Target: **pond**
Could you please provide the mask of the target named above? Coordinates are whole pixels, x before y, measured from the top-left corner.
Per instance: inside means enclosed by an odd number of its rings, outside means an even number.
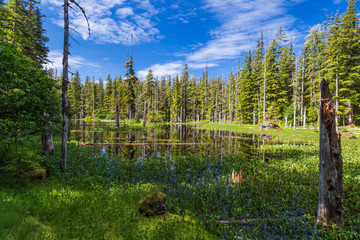
[[[213,130],[204,130],[200,129],[196,126],[168,124],[145,129],[142,128],[127,130],[114,131],[115,123],[111,122],[97,122],[71,121],[69,139],[92,148],[95,153],[105,152],[110,155],[133,159],[155,156],[159,157],[178,156],[210,156],[214,157],[237,156],[253,158],[263,158],[265,162],[275,153],[267,152],[265,153],[260,151],[261,145],[268,144],[272,144],[271,136],[265,135],[260,136],[253,134],[236,133],[231,131]]]
[[[247,134],[229,131],[200,129],[196,126],[170,124],[166,125],[159,125],[154,128],[131,128],[131,130],[116,130],[114,122],[91,122],[73,121],[70,127],[69,140],[76,141],[93,151],[86,161],[83,157],[73,157],[68,165],[68,176],[83,174],[100,179],[103,183],[107,182],[109,190],[115,184],[152,184],[159,187],[167,196],[167,208],[170,213],[185,216],[191,216],[201,220],[214,233],[218,234],[223,239],[236,239],[242,235],[251,237],[245,239],[301,239],[316,238],[317,231],[312,229],[304,216],[304,210],[311,212],[314,205],[311,199],[317,199],[314,190],[318,185],[315,179],[319,173],[309,171],[306,175],[294,168],[290,170],[286,166],[295,166],[300,170],[304,165],[297,165],[301,156],[302,161],[310,165],[309,169],[314,169],[313,155],[307,152],[312,146],[295,146],[303,143],[289,143],[285,146],[277,146],[282,144],[277,138],[266,135]],[[219,225],[216,221],[248,220],[248,223],[238,226]],[[242,177],[238,182],[234,181],[232,171],[237,171]],[[98,156],[104,151],[108,156]],[[120,159],[107,157],[117,155]],[[249,161],[238,161],[245,159]]]

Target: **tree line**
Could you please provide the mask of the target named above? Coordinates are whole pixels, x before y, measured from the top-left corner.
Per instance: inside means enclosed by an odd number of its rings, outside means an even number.
[[[237,70],[226,76],[216,77],[209,77],[207,67],[200,78],[189,77],[188,66],[184,65],[182,73],[173,77],[155,77],[151,69],[144,80],[140,81],[135,75],[132,55],[125,64],[126,72],[125,76],[112,78],[109,74],[105,80],[94,80],[87,76],[82,82],[78,72],[74,74],[69,85],[69,100],[70,108],[75,118],[94,117],[114,119],[118,110],[120,118],[140,121],[143,117],[145,111],[144,104],[146,100],[149,121],[167,121],[171,122],[206,121],[213,123],[225,123],[256,124],[262,121],[269,120],[286,122],[295,126],[305,126],[319,121],[319,112],[320,83],[323,78],[330,79],[330,90],[335,93],[334,99],[338,116],[337,120],[339,124],[345,125],[355,123],[360,120],[360,44],[359,18],[355,6],[356,0],[349,0],[346,13],[329,16],[323,24],[312,27],[299,54],[295,53],[293,42],[287,38],[285,31],[280,27],[277,34],[269,44],[265,44],[263,34],[261,34],[254,49],[249,50],[248,54],[240,61]]]

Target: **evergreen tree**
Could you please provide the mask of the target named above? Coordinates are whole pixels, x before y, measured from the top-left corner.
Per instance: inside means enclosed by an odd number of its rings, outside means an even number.
[[[181,99],[180,114],[180,118],[181,122],[185,122],[187,118],[189,110],[188,107],[189,98],[188,100],[189,79],[188,68],[187,64],[185,64],[181,77],[180,83],[181,87]]]
[[[77,115],[75,116],[78,118],[79,118],[81,111],[82,102],[81,95],[81,83],[80,79],[79,72],[77,71],[72,78],[70,83],[69,86],[68,95],[70,111]]]
[[[126,93],[126,101],[127,107],[128,119],[132,119],[135,117],[137,92],[136,88],[138,84],[138,80],[136,76],[135,77],[135,72],[133,68],[133,58],[132,53],[129,60],[125,65],[126,71],[125,77]]]
[[[171,105],[172,118],[171,116],[173,122],[176,122],[180,120],[181,108],[182,101],[181,90],[181,85],[179,80],[179,76],[177,75],[173,81],[174,82],[173,85]]]
[[[114,90],[112,78],[111,78],[109,74],[106,79],[105,93],[103,105],[104,110],[108,113],[111,113],[114,109],[114,105],[112,105],[114,101],[113,100],[113,90]]]
[[[340,67],[339,72],[339,76],[341,89],[339,99],[340,105],[339,107],[341,112],[346,115],[349,124],[353,123],[354,117],[353,119],[354,107],[358,109],[360,102],[359,103],[360,94],[359,90],[360,80],[360,60],[359,56],[360,48],[359,44],[360,40],[359,19],[355,5],[357,1],[355,0],[348,0],[348,7],[346,13],[342,17],[342,21],[340,25],[339,38],[339,44],[340,50],[338,58]]]
[[[240,75],[241,75],[240,88],[240,94],[239,98],[241,107],[241,113],[242,121],[246,123],[248,123],[252,122],[253,118],[253,114],[255,105],[256,96],[252,67],[252,56],[251,51],[249,51],[247,56],[244,61],[244,66],[241,70]]]

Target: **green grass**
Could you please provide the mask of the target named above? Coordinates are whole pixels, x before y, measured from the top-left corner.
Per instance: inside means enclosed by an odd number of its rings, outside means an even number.
[[[85,187],[64,181],[59,178],[51,178],[40,184],[29,184],[19,189],[12,189],[6,188],[0,190],[0,239],[193,239],[194,235],[202,239],[215,239],[216,237],[206,232],[194,219],[182,217],[169,213],[164,216],[160,216],[148,218],[138,213],[138,202],[148,194],[155,186],[148,184],[124,185],[105,190],[100,186]]]
[[[247,126],[206,124],[197,125],[202,129],[225,130],[237,132],[273,135],[272,143],[261,147],[258,157],[243,156],[218,158],[208,157],[173,156],[171,159],[158,157],[137,160],[121,159],[94,158],[86,148],[70,143],[68,154],[68,170],[66,174],[59,173],[58,167],[60,152],[60,144],[57,140],[55,156],[47,158],[49,169],[47,178],[42,182],[25,183],[0,177],[0,182],[7,183],[0,186],[0,239],[42,239],[211,239],[232,238],[239,236],[250,239],[279,238],[302,239],[353,239],[360,238],[360,139],[343,139],[342,144],[344,167],[344,191],[343,202],[346,209],[344,213],[345,225],[343,229],[313,229],[317,210],[319,133],[314,130],[299,129],[269,130],[260,131],[258,127]],[[169,211],[165,217],[161,216],[149,218],[142,216],[138,211],[138,202],[155,188],[167,193],[167,205]],[[224,226],[216,224],[216,220],[227,219],[270,218],[285,218],[283,222],[272,224],[261,223],[250,225],[249,229],[239,226]],[[245,179],[237,189],[229,187],[232,169],[243,170]],[[41,149],[37,140],[30,144],[23,144],[22,156],[39,156]],[[271,152],[269,163],[265,163],[261,156],[262,152]]]

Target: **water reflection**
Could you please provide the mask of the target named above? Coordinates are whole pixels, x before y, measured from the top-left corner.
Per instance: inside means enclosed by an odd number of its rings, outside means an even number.
[[[96,144],[89,146],[96,152],[101,152],[103,146],[108,154],[133,159],[154,156],[169,156],[173,155],[190,156],[215,156],[221,158],[225,156],[238,156],[242,158],[251,158],[255,157],[267,162],[269,161],[269,155],[259,151],[261,145],[267,144],[271,141],[271,137],[267,136],[258,136],[254,134],[247,134],[218,130],[201,130],[189,125],[159,125],[156,129],[111,131],[107,130],[110,127],[114,128],[115,123],[110,122],[93,122],[73,121],[70,126],[69,139],[77,141],[83,144]]]

